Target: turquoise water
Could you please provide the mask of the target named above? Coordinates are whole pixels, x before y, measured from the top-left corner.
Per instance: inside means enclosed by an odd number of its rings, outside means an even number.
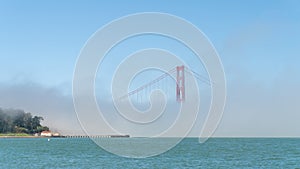
[[[199,144],[197,138],[191,138],[185,139],[173,149],[163,154],[153,157],[141,159],[131,159],[117,156],[104,151],[91,141],[85,138],[78,139],[62,138],[53,138],[48,142],[46,138],[24,138],[20,139],[14,138],[0,138],[0,168],[92,168],[300,168],[300,139],[289,139],[285,138],[277,139],[270,138],[266,139],[246,138],[241,139],[225,138],[215,138],[209,139],[205,144]],[[114,138],[117,139],[133,139],[131,138]]]

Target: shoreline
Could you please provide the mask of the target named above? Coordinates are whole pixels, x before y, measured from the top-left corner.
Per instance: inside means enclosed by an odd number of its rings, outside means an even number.
[[[51,137],[37,136],[0,136],[0,140],[2,138],[65,138],[63,137]]]
[[[24,136],[16,136],[10,135],[4,136],[6,135],[2,135],[1,134],[0,139],[11,138],[90,138],[87,136],[53,136],[49,137],[45,136],[36,136],[32,135]],[[208,139],[300,139],[300,137],[212,137]],[[131,137],[128,135],[104,135],[102,136],[97,136],[94,138],[148,138],[146,137]],[[177,138],[175,137],[159,137],[162,138]],[[194,138],[198,139],[198,137],[185,137],[188,138]]]

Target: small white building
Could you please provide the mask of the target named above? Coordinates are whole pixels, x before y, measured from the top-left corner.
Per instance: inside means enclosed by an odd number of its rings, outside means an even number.
[[[42,131],[41,134],[41,136],[46,137],[52,137],[52,132],[50,131]]]
[[[55,137],[60,137],[60,133],[54,132],[56,133],[52,133],[52,136]]]

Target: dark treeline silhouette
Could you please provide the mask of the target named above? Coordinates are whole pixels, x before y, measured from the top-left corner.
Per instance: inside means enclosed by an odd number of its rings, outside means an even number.
[[[27,114],[24,110],[10,109],[4,109],[0,108],[0,133],[26,133],[31,134],[38,133],[45,130],[49,130],[49,128],[40,124],[41,121],[44,120],[43,117],[37,116],[32,117],[31,113],[27,112]]]

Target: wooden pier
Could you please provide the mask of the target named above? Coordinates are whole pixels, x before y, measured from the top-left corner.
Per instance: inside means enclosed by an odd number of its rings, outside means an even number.
[[[64,135],[66,136],[62,136],[60,137],[69,138],[128,138],[131,136],[127,135],[94,135],[90,136],[86,135]]]

